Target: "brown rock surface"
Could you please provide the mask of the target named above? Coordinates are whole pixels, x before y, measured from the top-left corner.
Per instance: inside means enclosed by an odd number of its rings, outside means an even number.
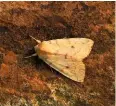
[[[10,64],[17,63],[17,59],[15,53],[11,51],[10,51],[6,54],[8,55],[3,56],[3,62],[6,64]]]
[[[114,82],[115,78],[114,63],[114,43],[115,35],[114,31],[115,9],[115,2],[67,2],[50,2],[0,2],[0,106],[56,106],[114,106]],[[22,58],[33,53],[34,52],[32,48],[37,44],[29,38],[29,34],[30,35],[40,40],[50,40],[50,39],[82,37],[91,39],[95,42],[91,53],[84,61],[86,68],[86,72],[85,81],[82,83],[75,82],[65,77],[52,69],[42,61],[36,57],[27,59]]]

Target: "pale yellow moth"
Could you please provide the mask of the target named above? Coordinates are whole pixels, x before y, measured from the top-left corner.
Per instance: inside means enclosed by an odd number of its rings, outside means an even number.
[[[33,56],[38,55],[38,57],[44,61],[46,63],[59,72],[65,76],[73,80],[78,82],[82,82],[84,81],[85,73],[85,65],[83,63],[83,59],[88,56],[90,52],[94,42],[90,39],[84,38],[75,38],[59,39],[52,40],[46,41],[40,42],[42,41],[36,40],[36,39],[32,37],[33,39],[37,41],[38,45],[37,45],[34,47],[36,52],[36,54],[31,55]],[[30,57],[32,56],[27,56]]]

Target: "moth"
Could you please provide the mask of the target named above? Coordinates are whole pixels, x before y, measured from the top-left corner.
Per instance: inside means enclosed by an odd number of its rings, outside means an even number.
[[[36,53],[32,55],[27,57],[37,56],[41,59],[51,67],[65,76],[71,79],[72,80],[79,82],[83,82],[84,81],[85,73],[85,64],[83,63],[83,59],[88,56],[91,50],[94,43],[93,40],[86,38],[76,38],[58,39],[46,41],[42,41],[38,40],[31,36],[29,36],[33,39],[38,43],[34,48]]]

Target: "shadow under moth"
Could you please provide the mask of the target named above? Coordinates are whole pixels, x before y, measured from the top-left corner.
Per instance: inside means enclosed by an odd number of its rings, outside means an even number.
[[[84,81],[85,73],[85,66],[83,62],[83,59],[88,56],[92,48],[94,42],[90,39],[86,38],[73,38],[61,39],[57,39],[53,40],[45,41],[36,40],[34,37],[30,36],[33,39],[38,43],[34,48],[36,53],[30,56],[26,57],[27,58],[34,56],[37,56],[54,69],[62,74],[67,77],[73,80],[78,82],[82,82]]]

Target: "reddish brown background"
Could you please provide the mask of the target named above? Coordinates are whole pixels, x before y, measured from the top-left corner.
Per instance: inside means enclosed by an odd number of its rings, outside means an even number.
[[[114,10],[115,6],[114,2],[0,2],[0,106],[55,106],[114,106],[114,41],[115,37],[114,30]],[[91,53],[84,61],[86,65],[86,72],[85,81],[82,83],[75,82],[65,77],[54,70],[47,65],[36,57],[27,59],[22,58],[33,53],[33,47],[37,44],[29,38],[29,34],[30,35],[40,40],[47,40],[61,38],[83,37],[92,39],[95,43]]]

